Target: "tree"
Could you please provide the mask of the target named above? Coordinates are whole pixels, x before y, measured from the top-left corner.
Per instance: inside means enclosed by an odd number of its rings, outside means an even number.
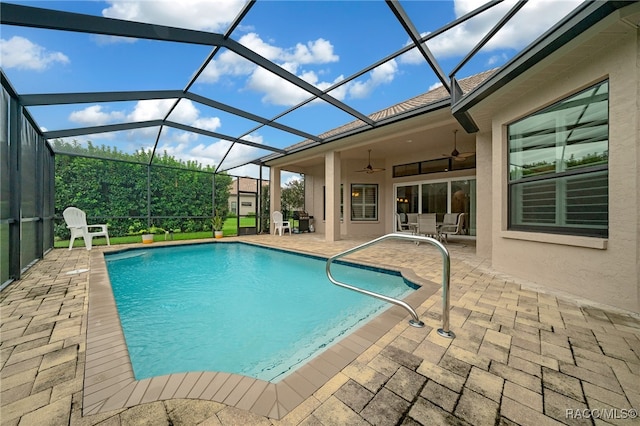
[[[155,156],[151,165],[147,164],[151,154],[141,151],[129,154],[107,146],[96,146],[89,142],[85,146],[75,141],[70,143],[55,139],[52,144],[56,152],[55,163],[55,205],[58,218],[66,207],[75,206],[85,211],[88,217],[104,218],[109,225],[110,234],[114,236],[137,232],[150,226],[171,230],[178,229],[188,232],[210,230],[214,209],[226,216],[229,185],[232,177],[223,173],[215,176],[216,207],[212,205],[214,168],[192,161],[183,161],[165,153]],[[55,231],[56,238],[68,238],[68,231],[62,221],[57,221]]]
[[[302,210],[304,207],[304,178],[299,180],[292,180],[288,182],[281,192],[281,203],[283,212],[288,212],[296,210]],[[284,217],[290,217],[287,213]]]

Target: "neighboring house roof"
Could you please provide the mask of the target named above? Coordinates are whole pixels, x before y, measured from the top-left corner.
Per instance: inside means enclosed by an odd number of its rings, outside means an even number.
[[[238,183],[239,181],[240,191],[243,192],[257,192],[257,179],[241,177],[233,180],[229,186],[229,194],[234,195],[238,193]],[[261,185],[264,187],[269,185],[269,181],[263,180]]]

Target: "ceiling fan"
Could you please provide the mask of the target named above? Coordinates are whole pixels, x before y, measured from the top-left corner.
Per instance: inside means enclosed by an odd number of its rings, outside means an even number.
[[[443,156],[452,158],[456,161],[465,161],[466,159],[475,155],[475,152],[466,152],[460,153],[457,149],[457,144],[456,137],[457,129],[453,129],[454,137],[454,148],[450,155],[444,154],[443,155]]]
[[[383,171],[386,169],[384,168],[376,168],[372,167],[371,162],[371,149],[368,150],[369,156],[369,158],[368,165],[364,168],[360,170],[357,170],[357,172],[365,172],[369,174],[371,174],[377,172]]]

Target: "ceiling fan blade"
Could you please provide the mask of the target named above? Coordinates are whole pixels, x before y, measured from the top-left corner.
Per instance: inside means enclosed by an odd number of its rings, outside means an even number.
[[[377,172],[386,170],[383,168],[373,168],[371,164],[371,150],[369,150],[369,160],[368,164],[365,168],[360,170],[356,170],[356,172],[365,172],[369,174],[370,174]]]
[[[459,153],[457,156],[459,157],[466,158],[474,156],[477,153],[473,152],[466,152],[462,153]]]
[[[453,157],[454,161],[465,161],[466,159],[466,157],[456,156],[457,157]]]

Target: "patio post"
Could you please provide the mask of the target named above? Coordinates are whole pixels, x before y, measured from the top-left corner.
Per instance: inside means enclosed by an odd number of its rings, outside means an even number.
[[[270,208],[269,217],[271,218],[273,211],[281,211],[281,168],[273,166],[270,169],[270,182],[269,186],[270,198]],[[273,231],[273,224],[270,219],[270,233],[274,232]]]
[[[325,231],[325,241],[335,241],[340,240],[340,200],[341,168],[341,157],[340,152],[330,152],[325,155],[326,210]]]

